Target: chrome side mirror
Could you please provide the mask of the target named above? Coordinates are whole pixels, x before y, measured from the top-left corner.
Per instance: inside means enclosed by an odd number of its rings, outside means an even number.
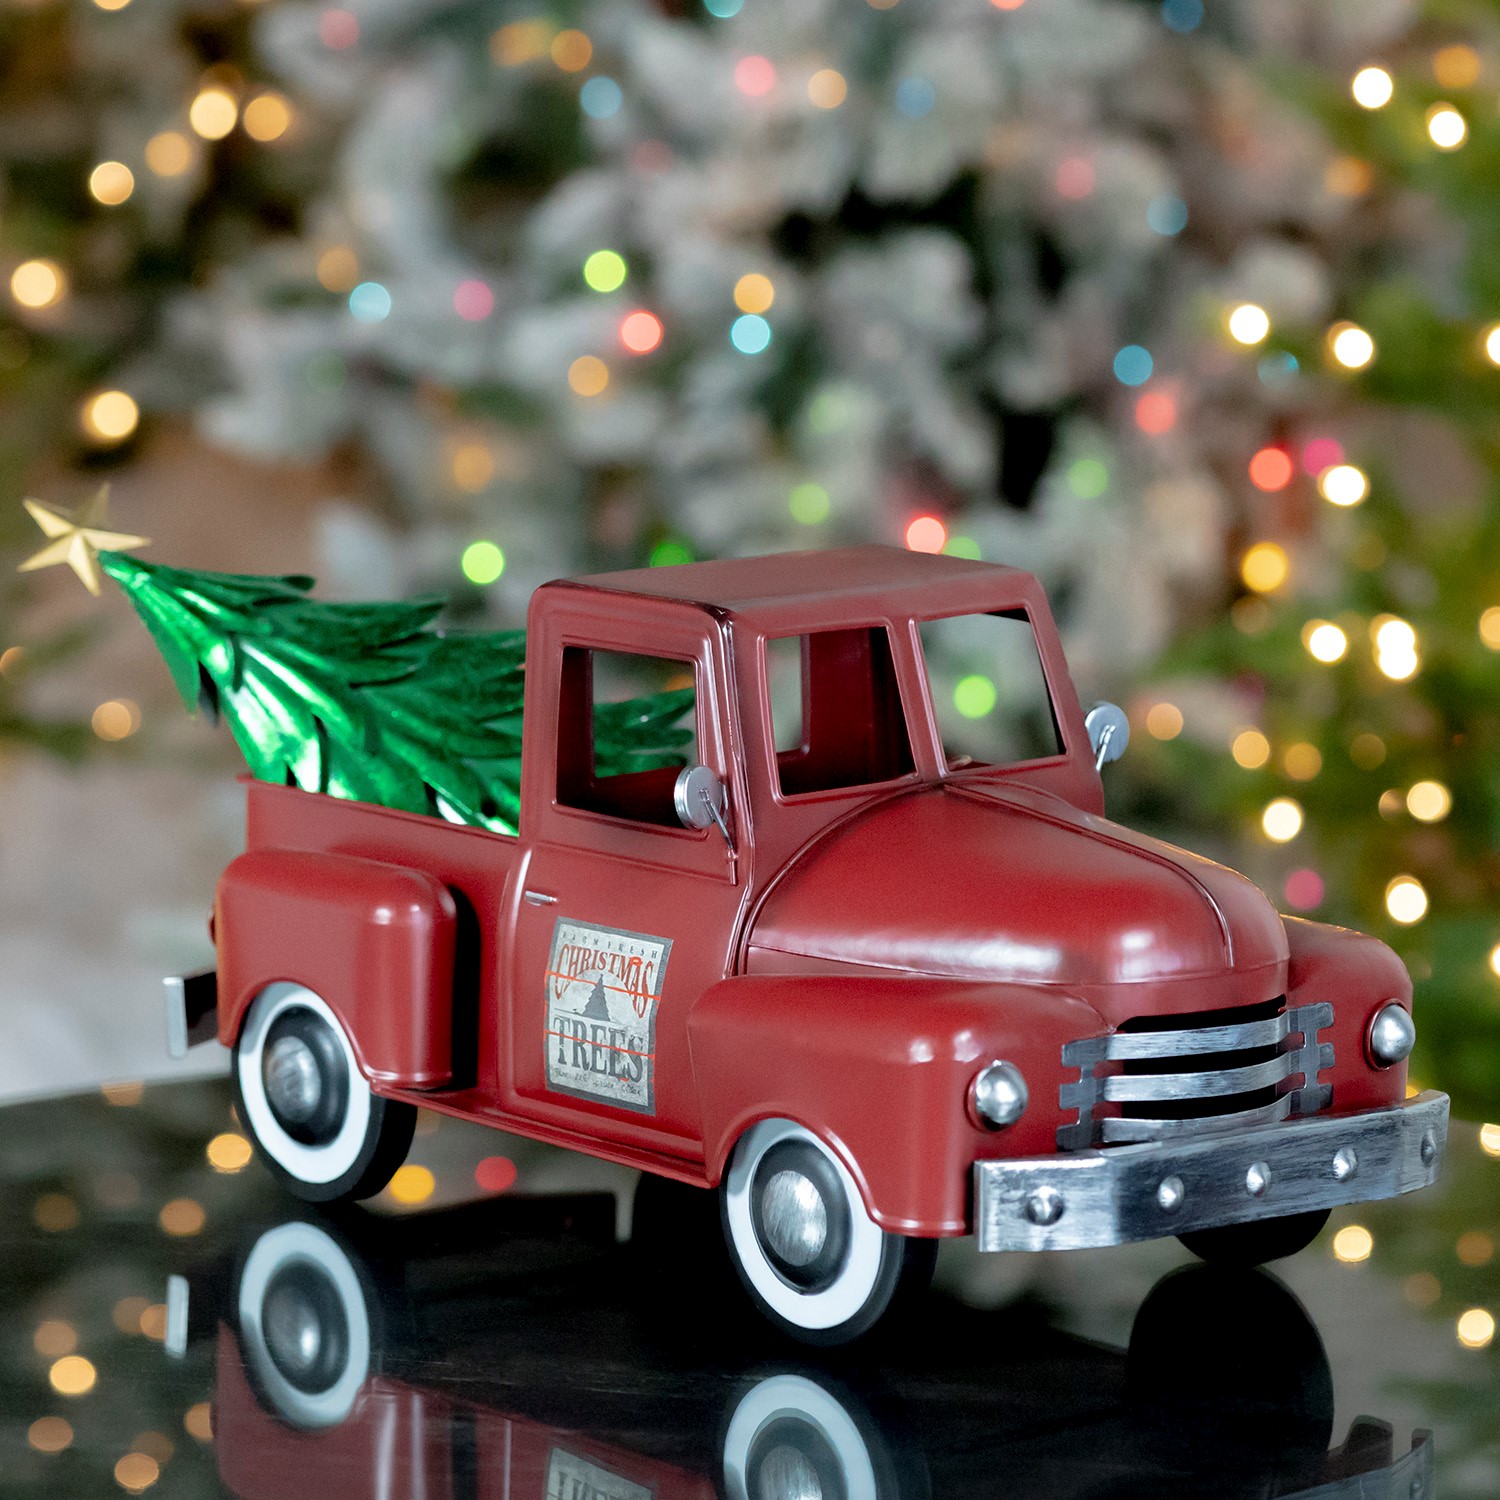
[[[687,828],[700,829],[715,825],[731,850],[733,845],[724,815],[727,809],[727,792],[717,773],[703,763],[683,767],[674,784],[674,806],[680,822]]]
[[[1110,702],[1099,702],[1086,713],[1084,722],[1094,754],[1096,771],[1102,770],[1104,765],[1120,759],[1128,746],[1130,731],[1128,717],[1122,708]]]

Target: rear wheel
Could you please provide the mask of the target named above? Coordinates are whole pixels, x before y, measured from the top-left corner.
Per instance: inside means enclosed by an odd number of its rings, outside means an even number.
[[[416,1118],[415,1108],[375,1096],[360,1070],[350,1042],[333,1011],[318,995],[299,985],[279,982],[263,991],[250,1006],[234,1050],[232,1076],[240,1118],[274,1174],[299,1198],[321,1202],[369,1197],[385,1186],[410,1149]]]
[[[870,1218],[848,1169],[815,1135],[786,1119],[758,1123],[739,1141],[721,1187],[721,1212],[727,1244],[741,1281],[763,1314],[785,1331],[808,1344],[844,1344],[873,1328],[895,1304],[920,1292],[930,1281],[937,1243],[885,1232]]]
[[[1181,1235],[1180,1242],[1197,1257],[1213,1265],[1252,1267],[1289,1257],[1308,1247],[1322,1231],[1329,1217],[1328,1209],[1283,1217],[1211,1228]]]

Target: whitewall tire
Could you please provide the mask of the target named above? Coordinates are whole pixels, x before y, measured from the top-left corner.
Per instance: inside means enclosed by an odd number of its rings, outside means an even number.
[[[270,985],[250,1005],[234,1048],[232,1076],[241,1121],[275,1175],[297,1195],[312,1202],[367,1197],[383,1188],[405,1157],[414,1131],[415,1109],[375,1096],[363,1075],[344,1029],[328,1004],[304,986],[284,982]]]
[[[851,1173],[832,1151],[809,1130],[789,1120],[772,1119],[756,1123],[737,1143],[721,1186],[721,1211],[726,1240],[740,1279],[762,1312],[785,1331],[807,1343],[831,1345],[847,1342],[874,1327],[898,1297],[925,1285],[931,1274],[936,1242],[886,1233],[869,1217]]]

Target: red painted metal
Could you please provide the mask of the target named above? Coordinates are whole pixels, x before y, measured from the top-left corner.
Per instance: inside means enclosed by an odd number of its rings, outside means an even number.
[[[1099,777],[1054,624],[1036,579],[1011,568],[875,547],[635,571],[545,585],[532,599],[519,839],[262,783],[250,783],[249,854],[230,867],[220,890],[217,931],[223,1040],[233,1041],[244,1006],[265,984],[295,978],[324,996],[348,1026],[358,1054],[380,1093],[708,1186],[717,1181],[733,1141],[755,1119],[783,1113],[818,1133],[842,1154],[880,1224],[927,1236],[968,1229],[967,1174],[975,1159],[1055,1150],[1062,1043],[1138,1019],[1258,1005],[1331,1001],[1335,1110],[1355,1110],[1401,1098],[1406,1069],[1374,1069],[1364,1055],[1364,1031],[1380,1003],[1411,994],[1394,954],[1374,940],[1281,917],[1247,880],[1222,867],[1105,821]],[[699,754],[728,788],[729,847],[716,829],[692,830],[567,805],[558,795],[564,653],[581,649],[643,653],[681,662],[696,686]],[[785,793],[764,677],[766,642],[781,636],[848,631],[848,643],[882,636],[890,652],[882,693],[899,698],[911,756],[883,755],[880,784]],[[1015,767],[948,767],[926,681],[917,621],[972,612],[1025,612],[1054,701],[1062,752]],[[964,1100],[974,1071],[997,1056],[1017,1062],[1030,1084],[1031,1104],[1019,1124],[997,1135],[978,1130]],[[875,698],[858,684],[822,688],[851,713]],[[600,992],[580,1011],[583,993],[566,987],[595,962]],[[793,787],[837,781],[855,767],[821,764]],[[858,675],[869,663],[849,646],[837,657]],[[558,995],[577,994],[560,1025]]]

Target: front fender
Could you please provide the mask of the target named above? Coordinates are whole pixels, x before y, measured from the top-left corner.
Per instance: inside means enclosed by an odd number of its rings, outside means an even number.
[[[456,909],[453,895],[427,872],[352,856],[264,847],[239,856],[228,866],[217,887],[214,928],[218,953],[219,1038],[232,1047],[250,1002],[271,982],[297,982],[319,995],[339,1017],[363,1071],[371,1080],[399,1087],[430,1088],[451,1080]]]
[[[888,1231],[929,1236],[962,1234],[970,1230],[970,1171],[975,1160],[1052,1153],[1059,1119],[1062,1044],[1109,1030],[1095,1010],[1079,1000],[1046,989],[917,978],[739,976],[712,986],[694,1005],[686,1022],[704,1129],[705,1162],[710,1182],[718,1182],[739,1135],[760,1118],[787,1117],[817,1134],[847,1164],[875,1221]],[[969,1117],[968,1088],[979,1068],[998,1058],[1015,1063],[1026,1077],[1031,1102],[1019,1123],[1001,1132],[984,1131]]]

